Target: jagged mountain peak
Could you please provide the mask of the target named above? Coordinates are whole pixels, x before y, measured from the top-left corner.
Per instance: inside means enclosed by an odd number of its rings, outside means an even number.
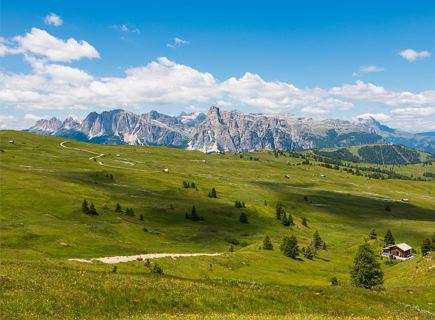
[[[246,114],[236,110],[226,111],[212,105],[206,114],[202,113],[183,113],[178,116],[172,116],[161,113],[154,110],[140,115],[120,109],[116,109],[99,113],[92,112],[80,123],[70,117],[63,122],[56,118],[39,120],[29,131],[43,134],[56,135],[98,143],[123,143],[135,145],[159,145],[186,148],[206,152],[235,151],[233,152],[264,150],[264,149],[295,150],[338,147],[342,147],[363,144],[386,143],[398,143],[431,152],[435,151],[435,137],[419,135],[398,131],[382,124],[373,117],[365,117],[353,122],[336,119],[316,120],[309,118],[298,117],[288,114]]]

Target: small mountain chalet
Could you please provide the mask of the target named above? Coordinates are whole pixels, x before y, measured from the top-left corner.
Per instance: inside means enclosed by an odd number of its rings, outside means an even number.
[[[412,247],[405,243],[399,243],[401,244],[396,244],[383,248],[382,253],[381,255],[389,258],[403,260],[407,260],[413,258],[414,256],[411,251]]]

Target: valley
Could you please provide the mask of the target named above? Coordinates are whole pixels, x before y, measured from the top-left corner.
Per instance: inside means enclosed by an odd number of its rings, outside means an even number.
[[[380,318],[403,319],[431,319],[434,315],[434,258],[432,254],[422,257],[420,250],[423,239],[431,237],[435,229],[435,180],[422,174],[435,171],[433,166],[420,163],[393,166],[393,170],[408,176],[413,173],[413,179],[376,179],[350,174],[341,166],[337,169],[326,168],[308,152],[296,153],[270,151],[205,154],[201,152],[161,147],[92,144],[16,131],[0,131],[1,209],[1,231],[0,308],[2,317],[20,319],[73,318],[130,319],[201,318],[206,312],[210,318],[223,319],[255,318],[262,319],[361,319]],[[408,261],[389,263],[386,259],[380,260],[385,279],[383,290],[369,290],[351,287],[349,270],[358,246],[367,240],[378,254],[384,245],[383,236],[390,229],[397,242],[405,242],[415,249],[415,258]],[[300,255],[298,259],[287,258],[279,249],[282,237],[292,235],[296,236],[300,248],[307,247],[317,230],[326,245],[312,260]],[[148,260],[144,255],[126,263],[106,264],[101,261],[83,262],[92,258],[158,254],[182,255]],[[278,201],[293,220],[295,225],[286,226],[275,216]],[[262,250],[264,237],[269,235],[274,250]],[[87,214],[83,209],[84,200],[95,207],[96,214]],[[377,165],[361,162],[357,165],[391,170],[392,165]],[[375,228],[379,238],[370,241],[367,235]],[[185,219],[193,214],[193,205],[200,220]],[[241,212],[247,215],[248,223],[241,223]],[[337,277],[339,286],[331,286],[332,277]],[[245,207],[235,207],[237,201],[245,203]],[[214,187],[217,198],[209,196]],[[162,275],[154,268],[157,263]]]

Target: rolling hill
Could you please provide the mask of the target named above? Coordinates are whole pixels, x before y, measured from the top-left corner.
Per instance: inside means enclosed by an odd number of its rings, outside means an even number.
[[[342,169],[330,170],[311,158],[307,164],[299,153],[272,152],[205,154],[200,152],[160,147],[92,144],[16,131],[0,131],[0,157],[1,187],[0,240],[0,314],[2,318],[29,319],[47,319],[52,318],[149,319],[202,319],[206,313],[213,319],[368,319],[375,318],[408,319],[432,319],[435,313],[434,297],[433,256],[422,257],[418,252],[423,239],[431,236],[435,229],[435,182],[393,179],[381,180],[352,175]],[[381,262],[385,277],[384,290],[367,290],[350,287],[349,270],[356,250],[374,227],[380,237],[369,242],[376,252],[383,247],[382,237],[389,228],[398,242],[406,242],[418,251],[414,260],[396,263]],[[151,273],[145,262],[140,260],[115,264],[68,260],[143,254],[149,253],[219,253],[215,256],[164,258],[154,260],[163,270],[163,275]],[[282,255],[278,249],[283,236],[296,235],[300,247],[307,247],[316,229],[327,245],[312,261],[302,256],[295,260]],[[287,213],[292,215],[295,225],[288,228],[276,219],[275,207],[281,201]],[[422,164],[395,165],[397,170],[421,172]],[[83,200],[95,206],[98,215],[90,215],[82,211]],[[272,239],[273,251],[259,249],[266,234]],[[187,219],[194,205],[202,221]],[[241,212],[246,213],[250,223],[240,223]],[[235,208],[235,201],[243,201],[247,208]],[[331,286],[331,277],[337,277],[340,286]],[[217,190],[217,198],[208,197],[213,187]],[[423,170],[435,173],[431,165]],[[121,206],[121,212],[115,212],[117,203]],[[132,208],[134,213],[129,215],[126,208]],[[302,224],[303,217],[308,221],[307,226]]]

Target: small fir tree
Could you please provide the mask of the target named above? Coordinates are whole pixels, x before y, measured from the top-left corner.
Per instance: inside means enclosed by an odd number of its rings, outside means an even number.
[[[331,285],[334,286],[338,286],[339,284],[338,280],[335,276],[331,278]]]
[[[87,214],[89,213],[89,209],[88,204],[86,200],[84,200],[82,204],[82,211]]]
[[[270,238],[266,235],[263,241],[263,246],[261,247],[265,250],[273,250],[273,245]]]
[[[302,225],[306,227],[308,227],[307,222],[307,221],[306,217],[303,217],[302,220]]]
[[[423,256],[427,255],[431,250],[431,241],[428,239],[424,239],[421,247],[421,251]]]
[[[391,231],[389,230],[387,230],[386,235],[385,233],[384,240],[385,246],[395,245],[393,244],[395,244],[395,240],[393,236]]]
[[[377,233],[375,229],[372,229],[369,234],[369,238],[370,240],[374,240],[377,239]]]
[[[318,231],[317,230],[313,233],[312,242],[312,246],[317,250],[321,248],[323,243],[323,242],[320,236]]]
[[[122,212],[122,209],[120,204],[118,203],[117,203],[115,208],[115,212],[120,213]]]
[[[282,240],[280,247],[280,251],[286,256],[295,259],[298,257],[299,253],[299,249],[297,240],[295,236],[292,236],[288,237],[284,237]]]
[[[276,205],[276,217],[279,221],[281,218],[281,216],[283,211],[283,207],[281,202],[279,200]]]
[[[353,266],[351,270],[351,282],[353,286],[369,289],[383,284],[383,272],[375,254],[372,249],[368,243],[364,243],[359,247],[357,252],[355,256]]]
[[[245,223],[245,224],[249,223],[248,221],[248,217],[246,213],[245,212],[241,212],[239,219],[241,223]]]
[[[98,215],[98,214],[95,207],[93,203],[91,203],[89,207],[89,209],[88,213],[91,215]]]
[[[304,257],[311,260],[314,258],[315,254],[314,250],[310,247],[312,246],[308,246],[305,250],[304,253]]]

